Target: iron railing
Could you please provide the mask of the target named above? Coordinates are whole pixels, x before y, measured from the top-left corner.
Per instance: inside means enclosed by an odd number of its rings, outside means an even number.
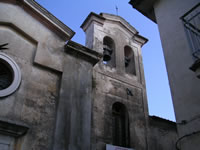
[[[184,25],[187,36],[189,43],[190,46],[192,50],[192,54],[195,60],[199,60],[200,58],[200,3],[199,3],[195,6],[181,17],[182,20]]]

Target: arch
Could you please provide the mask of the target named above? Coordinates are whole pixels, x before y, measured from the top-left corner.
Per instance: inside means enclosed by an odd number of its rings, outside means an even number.
[[[126,107],[121,103],[117,102],[113,104],[112,109],[112,141],[113,145],[125,147],[129,147],[129,120],[128,113]]]
[[[103,58],[104,64],[105,64],[111,67],[115,67],[115,44],[113,39],[108,36],[105,36],[103,39]]]
[[[125,69],[126,73],[127,73],[131,74],[136,75],[135,63],[135,59],[134,52],[131,47],[126,45],[124,48],[124,61]]]

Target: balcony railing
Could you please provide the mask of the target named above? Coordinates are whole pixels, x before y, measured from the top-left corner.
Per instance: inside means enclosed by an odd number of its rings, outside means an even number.
[[[181,18],[183,22],[187,36],[189,43],[190,46],[192,50],[192,54],[195,60],[199,60],[200,58],[200,3],[198,4],[182,16]]]

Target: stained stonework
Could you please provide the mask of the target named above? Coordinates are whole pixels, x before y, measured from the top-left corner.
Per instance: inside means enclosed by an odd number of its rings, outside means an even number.
[[[141,87],[136,87],[128,83],[124,83],[120,81],[96,72],[94,72],[94,76],[93,81],[97,88],[93,89],[95,90],[93,97],[92,113],[92,125],[93,141],[94,147],[98,147],[99,150],[105,148],[105,144],[112,144],[112,107],[114,103],[119,102],[125,105],[127,109],[129,118],[130,143],[130,147],[135,148],[137,147],[141,149],[145,149],[146,141],[146,125],[143,103],[141,100],[143,97],[143,95]],[[128,88],[133,94],[132,97],[126,93]]]

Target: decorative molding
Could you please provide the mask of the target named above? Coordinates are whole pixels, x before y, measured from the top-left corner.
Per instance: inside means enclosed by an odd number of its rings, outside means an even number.
[[[90,24],[94,21],[100,24],[101,25],[103,25],[103,23],[105,20],[105,18],[93,12],[91,12],[87,17],[80,27],[85,31],[86,31]]]
[[[46,26],[48,27],[59,36],[65,40],[70,40],[73,36],[76,33],[72,30],[58,19],[48,11],[36,2],[37,1],[31,0],[1,0],[1,2],[6,3],[11,3],[15,5],[19,5],[21,7],[27,12],[29,12],[32,16],[38,20]]]
[[[38,44],[38,41],[35,39],[30,35],[24,31],[23,30],[23,29],[10,22],[6,22],[0,21],[0,28],[3,27],[4,27],[15,32],[17,34],[18,34],[24,38],[28,41],[36,45]]]
[[[0,118],[0,134],[11,136],[15,137],[19,137],[24,135],[25,134],[26,134],[29,129],[30,128],[26,125],[25,124],[12,121],[5,119]]]

